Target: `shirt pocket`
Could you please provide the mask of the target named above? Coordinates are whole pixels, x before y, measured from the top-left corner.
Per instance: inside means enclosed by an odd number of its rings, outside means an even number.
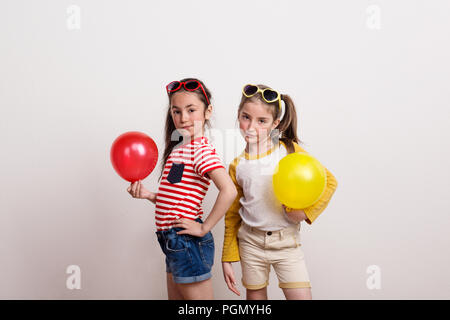
[[[172,166],[167,177],[167,179],[170,183],[174,184],[180,182],[182,179],[185,163],[172,163]]]

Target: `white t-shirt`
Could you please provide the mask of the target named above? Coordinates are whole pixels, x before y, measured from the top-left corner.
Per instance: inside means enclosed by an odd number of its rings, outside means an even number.
[[[235,166],[234,170],[230,170],[231,173],[235,172],[235,180],[242,189],[243,195],[240,199],[240,206],[239,213],[244,223],[250,226],[265,231],[275,231],[280,230],[295,224],[287,219],[281,203],[276,197],[273,189],[272,178],[277,165],[282,158],[288,154],[284,144],[280,142],[279,145],[258,156],[252,156],[244,151],[240,156],[234,159],[230,166]]]

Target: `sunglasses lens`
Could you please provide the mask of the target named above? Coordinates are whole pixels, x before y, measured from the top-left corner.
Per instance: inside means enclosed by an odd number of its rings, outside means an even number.
[[[199,82],[192,80],[191,81],[187,81],[185,84],[185,88],[188,90],[197,90],[195,89],[199,88],[200,84]]]
[[[253,85],[248,85],[244,87],[244,92],[245,94],[251,96],[249,95],[253,95],[258,91],[258,87]]]
[[[268,89],[266,89],[263,94],[265,99],[270,102],[276,101],[278,97],[278,93],[272,90]]]
[[[168,86],[167,84],[167,89],[170,93],[171,92],[175,90],[179,89],[180,86],[180,82],[178,81],[175,81],[171,82]]]

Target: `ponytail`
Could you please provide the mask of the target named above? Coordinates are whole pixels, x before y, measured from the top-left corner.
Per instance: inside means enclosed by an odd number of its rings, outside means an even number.
[[[281,121],[277,127],[280,132],[281,132],[281,136],[280,141],[282,141],[286,146],[288,153],[292,153],[295,151],[294,142],[299,143],[300,141],[297,136],[297,115],[295,107],[293,101],[289,96],[285,94],[281,94],[281,100],[285,103],[285,108],[284,115]]]

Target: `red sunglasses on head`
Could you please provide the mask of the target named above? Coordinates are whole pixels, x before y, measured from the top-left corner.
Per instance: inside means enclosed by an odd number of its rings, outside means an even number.
[[[189,80],[184,82],[178,81],[174,81],[170,83],[166,86],[167,94],[178,91],[183,85],[184,89],[188,91],[194,91],[200,88],[201,88],[202,91],[207,101],[207,102],[209,106],[210,102],[202,84],[199,81],[195,80]]]

